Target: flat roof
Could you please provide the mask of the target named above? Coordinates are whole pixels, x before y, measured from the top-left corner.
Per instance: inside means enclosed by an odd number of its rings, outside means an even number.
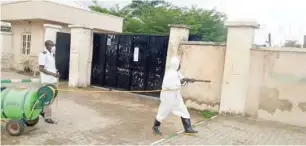
[[[72,25],[81,25],[85,26],[89,28],[104,30],[115,32],[122,32],[123,24],[123,18],[117,16],[101,13],[91,11],[84,9],[62,4],[52,1],[47,0],[41,1],[24,0],[20,1],[16,1],[8,3],[1,3],[1,21],[10,22],[14,21],[27,20],[40,19],[57,22]]]

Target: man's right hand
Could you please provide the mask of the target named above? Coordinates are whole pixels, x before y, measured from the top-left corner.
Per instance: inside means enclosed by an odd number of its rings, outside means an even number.
[[[52,75],[57,78],[61,76],[60,75],[59,73],[53,73]]]

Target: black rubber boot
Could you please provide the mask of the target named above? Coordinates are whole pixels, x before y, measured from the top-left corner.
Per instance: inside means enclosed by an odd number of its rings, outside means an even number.
[[[45,122],[49,124],[56,124],[56,122],[50,118],[46,118],[48,119],[45,119]]]
[[[45,113],[43,112],[41,112],[40,115],[44,118],[45,117]]]
[[[192,128],[191,121],[190,119],[183,118],[181,117],[182,122],[185,130],[185,134],[194,134],[199,132],[197,131]]]
[[[154,134],[157,135],[162,135],[162,134],[159,129],[161,123],[157,120],[155,118],[154,125],[152,128]]]
[[[1,91],[5,90],[7,88],[5,87],[1,87]]]

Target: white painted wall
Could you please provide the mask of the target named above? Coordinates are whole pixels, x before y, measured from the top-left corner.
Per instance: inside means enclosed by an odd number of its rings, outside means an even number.
[[[14,68],[18,70],[22,70],[24,68],[23,67],[22,63],[30,58],[33,58],[38,57],[39,53],[43,50],[43,42],[44,38],[43,21],[17,21],[11,23],[13,36],[13,45],[12,49],[14,54],[14,58],[13,67]],[[31,33],[31,50],[30,55],[26,56],[27,55],[22,55],[22,34],[24,33]]]
[[[92,49],[93,51],[92,44],[92,36],[93,38],[92,30],[87,28],[83,26],[72,25],[71,27],[70,25],[71,31],[71,41],[70,58],[69,79],[69,86],[74,87],[86,87],[91,84],[90,83],[91,70],[92,54]]]
[[[302,126],[306,127],[306,69],[304,65],[306,61],[306,49],[288,48],[253,48],[251,51],[251,65],[247,99],[250,101],[246,103],[246,112],[253,116],[257,116],[262,119],[277,121],[293,125]]]
[[[15,69],[19,70],[23,70],[23,65],[21,64],[27,60],[31,60],[32,64],[33,67],[37,66],[37,58],[39,55],[44,49],[44,42],[47,37],[55,42],[56,38],[56,34],[57,30],[55,31],[51,28],[46,30],[52,32],[49,34],[53,36],[45,36],[45,29],[44,24],[49,24],[53,25],[55,24],[62,28],[57,31],[70,33],[70,30],[67,25],[63,24],[57,25],[60,23],[49,23],[49,21],[39,20],[34,20],[32,21],[15,21],[11,23],[13,36],[12,37],[12,45],[11,50],[13,54],[14,57],[12,61],[12,67]],[[27,56],[26,55],[22,55],[22,38],[21,38],[23,33],[31,33],[31,54]],[[7,49],[5,50],[9,50],[11,49]]]
[[[11,32],[2,32],[0,33],[1,43],[1,69],[7,69],[11,68],[13,59],[13,47],[12,49],[13,43],[12,39],[13,37],[13,33]]]
[[[182,25],[172,24],[168,26],[170,26],[170,33],[168,45],[167,55],[166,64],[166,68],[165,70],[169,69],[170,65],[170,61],[172,57],[179,56],[181,56],[181,51],[179,49],[180,45],[182,41],[187,41],[189,36],[189,30],[187,26],[186,25]]]
[[[245,107],[247,91],[248,81],[249,77],[250,59],[250,50],[253,44],[254,40],[255,28],[258,28],[260,26],[256,23],[252,22],[231,22],[227,24],[228,30],[225,58],[222,87],[220,107],[220,113],[226,113],[245,114]]]
[[[181,92],[188,107],[193,108],[199,110],[209,109],[217,112],[219,111],[221,90],[221,83],[223,74],[225,54],[225,45],[221,45],[216,43],[206,42],[189,41],[187,42],[182,42],[180,48],[183,54],[181,62],[181,68],[180,70],[185,77],[193,78],[197,79],[206,80],[211,80],[211,83],[197,82],[188,84],[187,86],[183,86]]]

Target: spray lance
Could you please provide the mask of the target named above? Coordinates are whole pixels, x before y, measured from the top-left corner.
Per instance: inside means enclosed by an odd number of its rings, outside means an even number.
[[[200,82],[205,83],[209,83],[213,82],[210,80],[202,80],[190,78],[183,78],[182,80],[181,78],[181,82],[182,86],[185,86],[189,83]],[[178,70],[180,70],[181,66],[181,64],[179,64]],[[215,83],[223,83],[221,82],[213,81],[214,84]],[[228,84],[227,82],[226,84]]]
[[[183,78],[181,81],[182,85],[184,86],[188,84],[189,83],[200,82],[209,83],[212,81],[208,80],[201,80],[190,78]]]

